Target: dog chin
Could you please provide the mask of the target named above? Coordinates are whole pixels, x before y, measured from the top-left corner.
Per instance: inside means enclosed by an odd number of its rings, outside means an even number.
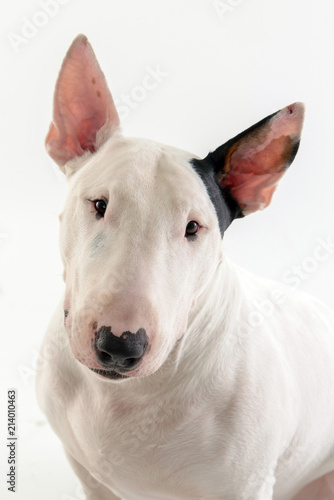
[[[137,379],[146,377],[152,374],[160,368],[158,367],[152,370],[143,369],[135,370],[125,373],[121,373],[111,370],[107,370],[100,368],[94,368],[88,366],[89,370],[93,372],[103,379],[108,380],[115,382],[120,382],[133,379]]]
[[[111,380],[117,382],[122,381],[133,378],[130,376],[113,371],[109,370],[98,369],[94,368],[89,369],[98,375],[102,378]]]
[[[119,382],[134,379],[142,378],[151,374],[152,373],[133,371],[125,373],[121,373],[111,370],[98,369],[96,368],[88,367],[91,371],[98,375],[100,379],[101,378],[115,382]]]

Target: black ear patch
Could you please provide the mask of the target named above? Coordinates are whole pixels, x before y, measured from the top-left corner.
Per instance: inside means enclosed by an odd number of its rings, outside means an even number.
[[[218,218],[220,230],[222,235],[233,220],[263,209],[269,205],[278,183],[293,160],[297,152],[304,118],[304,103],[294,103],[268,116],[247,129],[210,153],[203,160],[195,159],[190,160],[191,164],[202,180],[215,207]]]
[[[221,167],[225,161],[227,153],[231,145],[237,143],[255,130],[269,122],[279,112],[275,112],[250,127],[237,135],[221,146],[214,151],[209,153],[205,158],[200,160],[196,159],[191,159],[190,163],[201,178],[206,187],[211,200],[215,207],[219,223],[220,230],[222,237],[224,232],[233,221],[235,219],[245,217],[238,203],[231,193],[229,188],[222,188],[218,181],[218,177],[220,173]]]
[[[197,159],[191,159],[190,162],[193,167],[202,180],[207,189],[208,193],[217,213],[220,231],[222,236],[228,227],[234,219],[243,217],[244,216],[236,200],[232,196],[229,189],[223,189],[218,183],[216,179],[215,165],[211,158],[212,152],[205,158],[201,160]]]

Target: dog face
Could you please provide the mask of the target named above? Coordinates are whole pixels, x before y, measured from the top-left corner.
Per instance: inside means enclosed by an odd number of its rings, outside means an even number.
[[[53,120],[46,141],[48,152],[66,174],[68,181],[68,194],[61,220],[60,242],[66,286],[64,309],[66,327],[74,357],[99,375],[117,381],[149,375],[159,369],[187,328],[189,313],[196,300],[209,284],[221,258],[221,237],[232,220],[267,206],[279,180],[297,152],[303,116],[303,105],[292,105],[258,123],[201,160],[186,152],[147,140],[124,138],[119,129],[119,119],[103,74],[85,37],[81,35],[75,39],[66,56],[56,85]]]
[[[123,332],[136,332],[143,328],[148,336],[148,344],[143,361],[135,371],[127,372],[127,376],[138,376],[150,373],[159,368],[177,341],[186,330],[189,309],[201,292],[218,261],[220,234],[216,214],[205,187],[189,162],[189,154],[148,141],[121,138],[117,134],[70,178],[68,195],[61,222],[61,246],[67,284],[65,308],[68,312],[66,326],[75,356],[86,365],[97,369],[101,368],[92,344],[95,334],[103,327],[110,327],[112,333],[119,338]]]

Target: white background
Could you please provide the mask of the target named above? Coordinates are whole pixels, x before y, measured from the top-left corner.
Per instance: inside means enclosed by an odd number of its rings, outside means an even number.
[[[34,393],[35,362],[46,326],[63,290],[61,263],[58,254],[58,219],[65,193],[65,182],[45,152],[43,142],[51,119],[53,89],[62,59],[73,38],[81,32],[88,36],[119,106],[124,106],[124,94],[132,96],[132,108],[125,109],[123,127],[127,135],[144,136],[180,147],[202,156],[265,116],[297,100],[306,102],[307,113],[301,146],[295,162],[282,181],[271,206],[265,211],[234,223],[225,236],[225,249],[230,258],[257,274],[296,284],[299,288],[314,294],[333,308],[334,245],[333,212],[334,169],[332,156],[333,140],[333,2],[329,0],[229,0],[217,2],[210,0],[93,0],[49,0],[49,7],[42,7],[42,0],[16,0],[5,4],[1,17],[0,140],[1,154],[0,177],[0,208],[1,392],[1,447],[0,498],[64,500],[78,500],[82,498],[77,482],[62,453],[61,447],[37,406]],[[18,392],[18,493],[14,496],[6,491],[7,454],[6,443],[6,418],[7,390],[13,386]],[[166,74],[155,88],[138,98],[138,91],[148,70],[157,66]],[[332,242],[320,262],[314,256],[321,240]]]

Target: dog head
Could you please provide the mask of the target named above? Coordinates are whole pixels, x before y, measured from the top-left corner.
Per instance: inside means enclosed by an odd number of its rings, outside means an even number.
[[[303,118],[303,104],[297,103],[269,116],[201,159],[178,149],[142,139],[125,138],[120,131],[118,115],[105,79],[86,37],[79,35],[72,44],[64,60],[55,89],[53,120],[46,140],[47,150],[68,178],[68,193],[61,219],[61,249],[66,287],[64,310],[66,327],[74,357],[101,376],[117,381],[151,374],[161,367],[176,343],[186,331],[190,309],[198,297],[208,286],[221,258],[221,239],[226,229],[234,219],[264,208],[269,204],[278,182],[294,158],[298,148]]]

